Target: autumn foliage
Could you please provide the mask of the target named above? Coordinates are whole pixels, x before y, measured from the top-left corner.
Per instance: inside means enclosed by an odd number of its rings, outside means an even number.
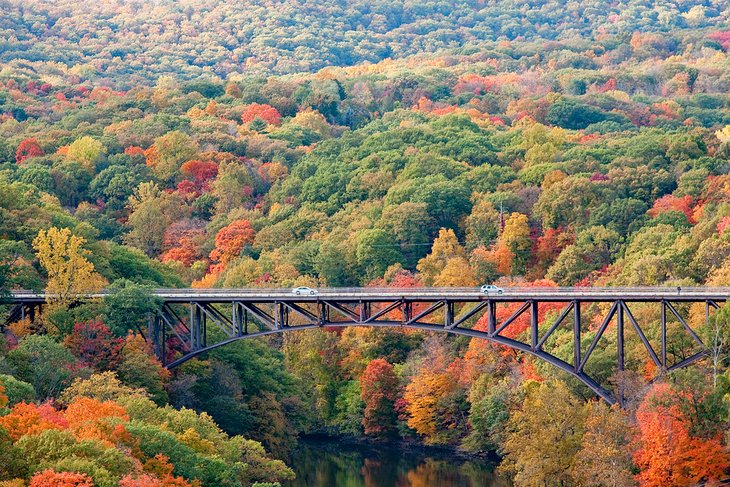
[[[17,148],[15,155],[16,162],[19,164],[23,163],[26,159],[34,157],[38,157],[44,155],[44,151],[43,150],[38,143],[35,138],[30,138],[22,141]]]
[[[645,398],[636,415],[639,432],[634,460],[641,472],[636,477],[642,487],[678,487],[696,484],[703,480],[719,480],[730,465],[730,454],[722,444],[720,438],[705,438],[693,437],[690,433],[689,421],[676,406],[662,404],[674,393],[668,384],[656,384]]]
[[[365,434],[372,436],[385,437],[392,436],[396,429],[396,413],[394,409],[395,403],[398,396],[398,380],[393,370],[393,365],[382,359],[375,359],[369,363],[360,377],[361,397],[365,404],[362,422]]]
[[[247,244],[252,244],[256,233],[248,220],[238,220],[221,229],[216,235],[215,240],[215,248],[210,254],[210,258],[221,268],[225,267],[232,259],[238,256]]]
[[[267,104],[251,103],[244,112],[241,117],[242,122],[245,124],[252,122],[254,119],[259,118],[265,121],[267,124],[277,126],[281,124],[281,116],[277,109]]]
[[[51,470],[45,470],[34,475],[30,480],[29,487],[93,487],[94,484],[91,478],[86,474],[70,472],[58,472]]]

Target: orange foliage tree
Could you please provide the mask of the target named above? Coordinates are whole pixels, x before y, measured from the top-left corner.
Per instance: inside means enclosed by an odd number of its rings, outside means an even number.
[[[213,261],[218,263],[217,270],[221,270],[232,260],[240,254],[247,244],[253,243],[256,233],[248,220],[236,220],[219,231],[215,238],[215,249],[210,253],[210,257]]]
[[[408,426],[424,437],[424,441],[428,444],[438,444],[447,443],[465,427],[463,412],[460,408],[458,398],[461,392],[459,377],[461,366],[460,361],[450,361],[448,353],[444,346],[440,345],[432,346],[426,359],[408,385],[403,396]]]
[[[696,484],[703,481],[720,479],[730,464],[730,456],[721,443],[720,438],[709,439],[694,437],[690,434],[689,422],[676,405],[667,405],[667,399],[676,394],[667,383],[655,384],[640,406],[636,415],[639,433],[635,441],[637,447],[634,453],[634,462],[641,471],[636,477],[642,487],[678,487]]]
[[[93,479],[86,474],[70,472],[57,472],[49,469],[35,474],[30,480],[29,487],[93,487]]]
[[[178,187],[179,191],[181,187],[187,192],[192,192],[197,196],[210,189],[210,181],[216,177],[218,173],[218,165],[213,161],[191,160],[183,163],[180,169],[185,179]],[[186,186],[182,183],[188,183]]]
[[[49,429],[55,429],[62,430],[68,428],[68,423],[66,419],[48,403],[39,405],[22,402],[15,405],[9,414],[0,417],[0,426],[7,430],[10,437],[15,441],[27,434],[36,434]]]
[[[258,118],[263,119],[267,124],[277,126],[281,125],[281,116],[277,109],[267,104],[252,103],[246,108],[241,117],[243,123],[247,124]]]
[[[191,265],[202,257],[201,248],[205,235],[203,226],[194,220],[189,219],[185,219],[172,223],[165,231],[163,237],[163,247],[165,251],[160,258],[161,262],[176,261],[180,262],[189,267]]]
[[[97,320],[93,320],[88,322],[76,323],[71,334],[65,338],[64,345],[84,364],[98,370],[109,370],[114,366],[118,358],[123,342],[122,338],[116,338],[105,324]]]
[[[79,397],[70,404],[63,414],[68,424],[69,428],[78,439],[98,439],[110,445],[114,445],[121,439],[126,439],[126,431],[120,423],[128,421],[129,417],[126,412],[125,408],[111,401],[102,402],[92,398]]]
[[[4,385],[0,382],[0,410],[4,408],[8,403],[9,399],[8,398],[5,394],[5,389]]]

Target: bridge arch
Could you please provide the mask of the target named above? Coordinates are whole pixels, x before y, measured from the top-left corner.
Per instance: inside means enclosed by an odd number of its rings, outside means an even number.
[[[171,369],[181,365],[189,360],[226,345],[242,340],[270,335],[323,328],[366,327],[380,327],[405,328],[436,332],[481,339],[497,344],[509,347],[515,350],[529,354],[547,362],[580,381],[597,395],[610,404],[616,403],[616,399],[611,392],[600,385],[583,371],[578,372],[573,365],[543,350],[533,350],[529,345],[507,337],[499,336],[491,336],[485,332],[477,330],[462,328],[446,329],[442,326],[425,323],[415,323],[407,324],[397,321],[378,321],[373,323],[362,324],[356,323],[343,323],[337,322],[324,325],[313,324],[292,326],[278,329],[268,329],[226,339],[200,349],[193,351],[166,364],[166,368]]]

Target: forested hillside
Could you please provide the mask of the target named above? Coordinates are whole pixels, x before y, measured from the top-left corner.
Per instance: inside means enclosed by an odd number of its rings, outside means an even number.
[[[661,377],[636,334],[628,335],[627,372],[615,374],[616,333],[612,326],[598,344],[589,372],[608,388],[621,388],[625,408],[599,403],[586,387],[547,364],[479,340],[392,329],[322,329],[234,343],[166,372],[140,334],[156,304],[149,291],[155,287],[480,286],[730,286],[730,27],[726,2],[438,2],[95,2],[5,2],[0,11],[0,289],[46,289],[58,295],[41,316],[8,324],[0,351],[0,485],[246,485],[287,480],[294,474],[282,463],[302,432],[437,444],[476,454],[499,453],[501,474],[516,485],[688,486],[729,475],[728,433],[730,306],[707,315],[703,305],[677,307],[715,355],[690,369]],[[676,364],[697,351],[678,321],[672,323],[669,361]],[[656,349],[659,341],[658,308],[632,307]],[[573,331],[558,329],[545,346],[558,357],[569,356]],[[595,304],[584,309],[589,344],[607,310]],[[109,289],[107,299],[76,306],[74,293]],[[514,338],[526,335],[530,320],[524,315],[506,331]],[[548,328],[562,308],[541,305],[542,324]],[[467,325],[484,331],[482,318]]]

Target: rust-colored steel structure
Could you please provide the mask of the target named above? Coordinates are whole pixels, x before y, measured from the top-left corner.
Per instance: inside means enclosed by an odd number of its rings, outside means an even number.
[[[507,288],[500,293],[486,294],[472,288],[332,288],[296,294],[290,290],[274,289],[160,289],[153,292],[162,303],[158,312],[149,317],[148,329],[139,331],[153,343],[156,354],[167,368],[173,368],[198,355],[241,339],[277,333],[322,327],[377,326],[412,328],[479,338],[538,357],[576,378],[609,403],[615,403],[618,398],[584,371],[588,362],[612,322],[616,327],[616,369],[622,371],[625,366],[625,332],[628,326],[637,334],[650,359],[661,374],[685,367],[709,355],[709,350],[683,315],[681,305],[700,303],[704,305],[706,318],[730,297],[730,288],[663,288]],[[668,361],[668,325],[670,321],[678,324],[692,340],[697,351],[672,363]],[[8,323],[35,314],[48,298],[42,293],[14,292]],[[632,305],[655,303],[659,308],[660,338],[652,344],[631,310]],[[572,358],[560,358],[544,349],[545,344],[559,327],[572,326]],[[598,303],[608,309],[596,330],[588,331],[581,311]],[[516,320],[529,314],[529,332],[524,340],[506,336],[502,333]],[[564,303],[556,319],[541,326],[540,303]],[[515,311],[499,322],[497,308],[509,304]],[[487,320],[486,332],[472,328],[479,318]],[[79,301],[105,297],[103,293],[80,296]]]

